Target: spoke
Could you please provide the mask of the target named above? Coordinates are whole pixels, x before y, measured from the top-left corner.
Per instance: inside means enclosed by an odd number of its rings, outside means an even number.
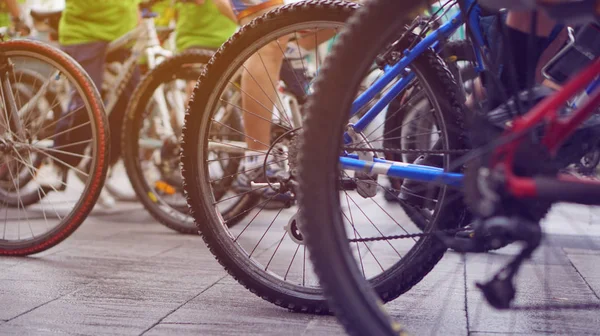
[[[281,245],[287,234],[287,232],[288,231],[284,230],[283,234],[276,247],[274,252],[273,253],[266,266],[265,265],[265,270],[266,272],[269,266],[276,254],[278,250]]]
[[[260,85],[256,79],[252,75],[244,65],[242,65],[242,67],[248,74],[253,80],[267,98],[272,103],[274,107],[280,115],[283,115],[283,113],[279,108],[276,103],[272,100],[270,98],[268,95]],[[235,86],[240,91],[253,100],[261,106],[271,114],[273,113],[273,108],[270,109],[265,106],[254,97],[246,92],[241,88],[241,84],[240,87],[233,83],[229,82],[231,84]],[[290,123],[289,126],[291,128],[293,127]],[[275,93],[278,97],[277,91],[276,90]]]
[[[405,139],[413,137],[423,136],[430,135],[439,134],[437,135],[442,134],[442,131],[433,131],[430,129],[426,129],[430,132],[426,133],[420,133],[405,135],[406,136],[395,137],[385,138],[385,135],[383,135],[371,140],[368,141],[372,142],[379,142],[387,140]],[[390,133],[388,131],[388,133],[386,135]]]
[[[26,146],[28,147],[41,152],[47,155],[46,151],[48,152],[52,152],[60,154],[63,154],[71,156],[78,157],[83,159],[87,158],[91,158],[91,156],[60,150],[56,149],[56,147],[43,147],[31,145],[32,146]],[[71,144],[72,147],[75,144]]]
[[[234,242],[238,242],[237,241],[250,225],[258,216],[262,211],[265,208],[260,208],[260,209],[248,223],[242,230],[234,240]],[[267,204],[268,203],[274,199],[277,195],[273,195],[267,200]]]
[[[40,132],[44,131],[48,128],[54,126],[61,121],[72,116],[75,113],[84,108],[84,105],[80,107],[75,109],[63,115],[59,118],[41,128],[38,128],[35,133],[35,134],[39,134]],[[46,139],[41,139],[38,141],[44,140]]]
[[[34,145],[42,141],[55,138],[56,137],[80,128],[87,126],[91,124],[91,121],[87,121],[87,122],[63,131],[56,133],[51,136],[42,139],[38,139],[38,141],[32,144]]]
[[[283,110],[284,111],[280,111],[277,107],[277,105],[275,105],[276,108],[280,114],[280,116],[287,118],[286,111],[285,113],[285,108],[278,91],[275,83],[273,79],[269,73],[265,63],[260,52],[258,50],[257,54],[259,58],[268,77],[274,92],[280,105]],[[289,119],[287,120],[289,124],[289,125],[293,127],[293,125]]]
[[[287,63],[291,68],[291,63],[285,54],[285,52],[282,48],[278,40],[276,40],[276,42],[280,51],[281,51],[282,55],[284,58],[284,62],[288,62]],[[292,71],[292,73],[298,84],[302,85],[303,84],[298,77],[295,71]],[[305,88],[305,90],[305,96],[307,93]],[[315,50],[317,49],[316,47]],[[304,74],[305,76],[305,73]],[[291,125],[291,122],[290,123]]]
[[[417,99],[418,95],[413,95],[413,96],[409,98],[408,102],[407,102],[401,106],[394,112],[390,115],[388,115],[384,122],[372,131],[367,135],[366,134],[366,138],[369,138],[372,134],[378,130],[401,111],[404,110],[405,105],[406,106],[411,107],[415,106],[411,103],[413,103],[413,99]],[[411,90],[418,86],[417,85],[413,80],[403,91],[406,94]],[[379,75],[382,76],[382,74]]]
[[[36,168],[32,165],[27,163],[28,162],[24,162],[25,159],[17,152],[17,154],[23,161],[23,163],[27,168],[31,176],[35,178],[35,172]],[[42,209],[42,211],[46,228],[48,228],[47,219],[45,208],[43,205],[44,202],[40,202]],[[40,192],[44,194],[44,199],[47,195],[43,188],[37,188],[36,192],[37,192],[39,201],[40,200],[42,200],[42,196],[41,196]],[[53,205],[54,212],[61,222],[63,220],[62,219],[56,210]],[[52,186],[51,186],[54,190],[55,191],[57,190]]]
[[[384,267],[383,267],[370,248],[366,242],[362,242],[365,246],[369,253],[372,255],[374,259],[381,269],[382,272],[385,271]],[[353,225],[353,230],[355,235],[359,235],[357,236],[361,239],[363,238],[354,226]],[[348,222],[350,222],[350,221],[346,214],[342,211],[341,212],[344,217],[345,217]]]
[[[306,245],[304,245],[303,248],[303,271],[302,282],[302,286],[305,286],[305,282],[306,268]]]
[[[357,207],[362,214],[369,222],[381,236],[381,237],[385,237],[385,236],[373,222],[364,212],[358,205],[354,199],[350,196],[348,195],[353,204]],[[401,259],[402,257],[402,256],[391,243],[387,240],[386,241],[386,242],[396,253]]]
[[[51,149],[56,150],[83,144],[88,144],[92,142],[94,140],[90,139],[88,140],[84,140],[67,144],[64,145],[51,147]],[[43,149],[47,149],[50,147],[32,145],[30,146],[33,147]]]
[[[301,245],[299,244],[298,244],[296,249],[294,253],[291,261],[288,267],[284,276],[284,280],[287,280],[287,277],[292,266],[298,251]]]
[[[5,214],[4,219],[5,219],[3,231],[3,240],[6,240],[6,229],[8,225],[8,211],[7,200],[5,199],[3,199],[3,206],[5,209]],[[9,167],[8,169],[10,169]]]
[[[3,113],[2,114],[4,117],[5,124],[4,124],[6,131],[9,131],[12,135],[12,132],[10,124],[10,119],[8,106],[11,105],[7,101],[5,91],[2,82],[2,77],[0,74],[0,92],[2,96]]]
[[[391,220],[406,234],[410,234],[407,230],[390,215],[379,203],[374,200],[374,198],[370,198],[372,202],[374,202]],[[382,188],[385,192],[395,197],[397,201],[405,203],[405,202],[398,197],[394,195],[386,188],[379,184],[377,180],[370,178],[370,180],[376,183],[378,187]],[[418,241],[414,238],[412,238],[415,243]],[[346,177],[350,177],[345,172],[344,173],[348,176]]]
[[[385,133],[381,136],[376,139],[379,139],[384,138],[385,141],[385,136],[391,133],[393,133],[399,130],[400,130],[407,125],[417,120],[421,119],[425,117],[426,116],[423,115],[416,117],[392,129]],[[364,140],[359,143],[360,144],[366,144],[366,142]],[[367,141],[371,142],[375,140],[369,140],[368,137],[366,137]],[[370,135],[372,133],[371,131]]]
[[[357,237],[357,234],[353,217],[347,193],[345,193],[345,196],[350,218],[350,223],[353,228],[354,234],[354,239],[358,238]],[[356,243],[357,252],[361,266],[363,277],[367,277],[364,269],[364,264],[362,258],[362,256],[360,250],[360,245],[358,241]]]
[[[36,169],[33,165],[27,164],[17,151],[17,155],[24,161],[17,160],[21,162],[29,168],[30,172],[32,172],[36,171]],[[54,209],[55,213],[59,219],[60,220],[62,221],[62,219],[58,213],[57,212],[55,208]],[[47,196],[46,192],[42,189],[44,188],[37,188],[45,195],[43,196]],[[59,192],[54,186],[50,185],[54,192]],[[60,181],[62,185],[66,186],[64,187],[68,186],[67,184],[62,181]],[[31,175],[34,177],[35,179],[35,175]]]
[[[242,193],[237,194],[234,196],[229,197],[218,201],[213,203],[212,205],[216,205],[229,200],[244,196],[264,189],[269,188],[268,184],[267,186],[260,187],[255,189],[252,189]]]
[[[264,201],[257,204],[253,206],[248,209],[244,210],[243,212],[239,213],[232,217],[228,218],[225,222],[225,224],[229,223],[232,220],[240,216],[249,212],[258,207],[265,205],[270,202],[271,199],[268,199]]]
[[[250,157],[263,156],[267,154],[265,153],[263,154],[251,155],[247,155],[235,157],[229,157],[216,159],[206,160],[205,162],[209,163],[218,161],[218,162],[222,161],[235,160],[239,160]],[[217,154],[216,152],[215,154]]]
[[[283,208],[280,208],[276,215],[267,228],[265,232],[261,237],[258,242],[255,246],[251,252],[248,257],[250,258],[255,251],[258,247],[266,235],[267,233],[273,225],[276,220],[280,214],[283,210]]]
[[[268,119],[248,110],[242,107],[236,105],[221,98],[220,97],[220,101],[240,110],[264,121],[268,122],[273,125],[282,127],[283,128],[287,130],[292,130],[292,126],[291,124],[287,126],[287,128],[282,125],[273,122],[272,119]],[[260,102],[253,98],[254,101],[256,102],[264,108],[268,110],[265,106],[260,103]],[[240,88],[239,90],[241,91],[245,94],[251,97],[250,95],[245,92]],[[269,112],[272,113],[272,111]]]
[[[436,134],[440,134],[443,132],[439,131],[431,131],[433,132],[426,133],[412,134],[405,136],[395,137],[387,138],[379,137],[369,141],[372,142],[381,142],[387,140],[393,140],[404,139],[418,136],[431,135]]]
[[[266,147],[270,147],[270,145],[260,141],[250,136],[225,124],[218,121],[213,118],[212,121],[225,127],[235,132],[260,144],[261,144]]]
[[[29,120],[34,117],[35,113],[33,113],[34,107],[36,110],[38,106],[37,106],[42,96],[45,96],[46,93],[50,84],[50,81],[46,81],[39,89],[37,89],[38,92],[32,97],[29,100],[25,105],[19,105],[21,107],[18,113],[21,116],[30,116],[24,120],[24,124],[28,124]],[[36,82],[37,84],[37,77]]]
[[[20,228],[20,208],[22,207],[25,214],[25,218],[28,224],[32,237],[33,238],[35,238],[35,234],[33,232],[33,228],[31,227],[31,223],[27,214],[27,212],[20,196],[20,188],[19,183],[15,183],[15,178],[12,173],[11,169],[9,169],[9,171],[10,177],[17,192],[18,198],[17,206],[18,216],[18,240],[22,239],[21,238],[20,233],[21,235]]]
[[[53,160],[58,162],[63,165],[68,167],[68,168],[72,169],[78,173],[85,177],[89,177],[88,173],[83,172],[83,171],[78,168],[71,165],[62,160],[59,159],[55,156],[48,153],[45,153],[35,147],[30,147],[34,150],[40,152]]]
[[[264,168],[262,164],[261,166],[236,172],[236,173],[213,180],[210,180],[209,183],[214,183],[230,177],[232,177],[240,174],[244,174],[251,171],[255,171]],[[283,160],[267,162],[267,165],[276,164],[283,162],[284,162],[288,159],[283,159]]]
[[[304,58],[302,54],[302,49],[299,44],[296,30],[294,33],[294,34],[296,46],[298,50],[303,71],[303,75],[305,75],[306,77],[307,71],[307,70],[304,63]],[[318,49],[318,46],[315,46],[315,49]]]

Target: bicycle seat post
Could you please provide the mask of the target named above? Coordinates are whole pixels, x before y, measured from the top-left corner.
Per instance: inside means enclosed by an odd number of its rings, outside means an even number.
[[[158,47],[161,45],[160,40],[157,33],[155,24],[154,19],[157,15],[149,10],[143,9],[142,12],[143,23],[145,28],[145,36],[147,40],[147,48]]]

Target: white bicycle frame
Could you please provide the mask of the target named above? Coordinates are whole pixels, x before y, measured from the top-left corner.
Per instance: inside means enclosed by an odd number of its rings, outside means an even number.
[[[105,72],[103,87],[105,94],[105,107],[109,114],[113,109],[120,96],[125,85],[125,81],[140,59],[144,55],[149,69],[153,69],[165,59],[174,55],[171,51],[161,47],[153,18],[145,18],[139,26],[116,40],[110,43],[107,49],[107,54],[125,48],[132,43],[131,54],[124,62],[113,62],[107,65],[107,69]],[[171,120],[168,111],[162,87],[155,91],[153,98],[157,102],[163,121]],[[178,120],[183,126],[183,115]],[[166,127],[170,127],[170,122],[165,124]]]

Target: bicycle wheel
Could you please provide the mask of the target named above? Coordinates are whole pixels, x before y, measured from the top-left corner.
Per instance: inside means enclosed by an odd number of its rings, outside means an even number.
[[[413,108],[419,104],[418,96],[421,91],[417,90],[398,97],[389,105],[388,113],[394,112],[394,115],[388,116],[384,125],[384,133],[386,136],[384,143],[384,148],[393,148],[405,150],[407,153],[401,154],[394,154],[391,153],[385,156],[391,160],[412,163],[419,157],[418,150],[423,148],[430,147],[430,140],[422,130],[433,127],[428,118],[419,117],[420,108]],[[444,50],[441,54],[445,59],[447,65],[458,82],[462,82],[466,85],[471,84],[478,74],[473,68],[472,64],[475,60],[472,44],[467,40],[459,40],[457,41],[450,41],[445,45]],[[400,186],[401,180],[390,179],[392,186]],[[406,102],[409,98],[413,106],[407,106]],[[414,150],[414,154],[408,153],[410,150]]]
[[[12,79],[5,82],[3,86],[10,85],[3,90],[3,106],[11,106],[2,115],[10,116],[11,124],[4,118],[1,123],[3,130],[0,176],[2,180],[12,181],[13,188],[0,190],[5,221],[0,226],[0,255],[27,255],[43,251],[56,245],[69,236],[85,219],[95,204],[106,175],[109,150],[107,124],[102,102],[92,82],[79,65],[68,56],[59,50],[38,42],[20,40],[1,43],[0,50],[13,69],[2,75]],[[45,99],[48,106],[18,101],[26,96],[6,94],[20,87],[18,74],[26,73],[27,69],[35,69],[44,80],[38,87],[36,94]],[[56,95],[47,102],[51,88],[67,83],[70,90],[70,95]],[[85,129],[86,137],[76,142],[69,142],[68,135],[75,129]],[[82,184],[65,183],[71,173],[77,173],[85,177]],[[36,195],[36,205],[27,206],[23,196]],[[90,163],[87,169],[69,163],[83,160]],[[16,196],[19,200],[13,209],[8,207],[7,200]],[[23,170],[30,174],[29,183],[21,185]],[[88,150],[83,154],[70,150],[78,146],[84,146]],[[67,111],[68,104],[75,99],[82,103]],[[56,126],[62,121],[69,121],[59,132]],[[36,96],[31,96],[29,102],[36,103]]]
[[[28,119],[35,120],[38,124],[30,126],[45,130],[44,126],[57,120],[60,116],[62,112],[62,106],[56,103],[58,99],[56,92],[51,88],[46,88],[43,84],[47,82],[42,75],[34,71],[27,69],[18,69],[12,79],[11,84],[16,103],[18,109],[27,109]],[[18,174],[18,178],[14,181],[7,176],[0,180],[0,187],[6,192],[0,193],[0,202],[10,207],[24,206],[28,206],[38,202],[46,194],[41,194],[37,192],[37,188],[28,188],[26,193],[15,194],[17,189],[23,190],[26,185],[33,180],[33,177],[25,166],[20,166],[21,170]],[[42,163],[44,156],[34,152],[31,161],[34,168],[39,169]],[[49,131],[44,134],[37,135],[38,138],[44,138],[50,136]],[[52,113],[45,113],[48,109],[52,109]],[[25,104],[31,106],[26,108]]]
[[[128,108],[122,131],[122,139],[123,161],[129,178],[137,197],[151,215],[162,224],[180,233],[197,234],[198,230],[188,212],[181,179],[179,154],[180,150],[179,142],[185,111],[193,86],[200,75],[201,71],[212,55],[211,51],[188,51],[168,59],[149,72],[135,90]],[[238,114],[229,114],[232,120],[224,122],[232,127],[239,127],[240,119]],[[231,174],[238,170],[232,160],[230,168]]]
[[[315,85],[315,92],[310,98],[305,110],[307,114],[300,157],[300,201],[302,209],[301,229],[305,233],[313,264],[326,293],[331,299],[330,304],[350,335],[395,335],[404,333],[403,329],[392,321],[384,310],[377,293],[365,280],[364,273],[356,259],[356,250],[349,239],[354,237],[354,222],[342,206],[346,204],[345,196],[340,195],[339,178],[344,173],[339,170],[340,153],[344,153],[342,141],[350,108],[360,85],[361,75],[371,67],[380,50],[384,50],[390,40],[426,8],[425,2],[383,0],[371,2],[353,16],[326,63]],[[423,88],[435,99],[429,101],[439,107],[436,118],[431,120],[440,132],[434,142],[443,150],[465,149],[462,108],[457,85],[449,74],[439,77],[447,80],[424,82],[423,70],[414,65],[412,69]],[[446,247],[434,236],[422,236],[396,264],[397,272],[402,275],[404,292],[421,280],[440,259]],[[436,211],[432,212],[425,232],[456,227],[464,210],[463,202],[456,203],[459,193],[446,187],[433,188],[438,195],[435,199]],[[454,156],[446,155],[441,163],[443,168],[449,168]],[[440,75],[449,71],[436,62],[432,66]],[[393,220],[394,216],[379,215],[379,219]],[[425,59],[434,61],[438,56],[429,54]],[[309,186],[320,186],[318,194]],[[361,49],[361,53],[348,51]]]
[[[214,164],[235,158],[244,160],[246,124],[242,123],[243,129],[236,130],[220,121],[219,116],[225,113],[245,113],[240,97],[254,98],[239,83],[239,78],[244,74],[245,62],[253,55],[258,55],[264,46],[271,45],[283,55],[283,62],[290,61],[285,52],[289,49],[298,49],[303,37],[308,41],[318,40],[317,46],[325,46],[325,41],[335,38],[335,33],[357,7],[353,4],[335,1],[306,1],[283,6],[262,16],[244,27],[222,46],[208,65],[198,83],[187,113],[183,137],[182,156],[184,184],[192,214],[204,240],[217,259],[235,279],[258,296],[279,306],[298,311],[320,313],[329,311],[317,280],[307,266],[307,254],[296,225],[297,209],[293,198],[277,202],[273,199],[278,195],[264,196],[253,190],[242,192],[232,188],[223,195],[218,183],[224,179],[238,182],[238,177],[246,172],[243,166],[232,174],[226,174]],[[282,81],[274,81],[273,86],[259,87],[265,90],[272,90],[278,93],[272,118],[267,120],[270,124],[271,152],[279,158],[272,161],[282,162],[287,174],[293,171],[293,154],[295,139],[294,131],[298,129],[299,115],[287,101],[301,101],[300,97],[286,94],[286,89],[291,90],[291,80],[282,77]],[[289,72],[292,80],[297,80],[302,91],[297,95],[305,95],[304,79],[310,80],[321,65],[320,48],[314,48],[296,59],[298,67]],[[223,127],[241,135],[238,141],[228,141],[219,135]],[[321,41],[321,32],[329,33]],[[249,77],[260,75],[247,71]],[[276,42],[283,36],[287,42]],[[238,222],[234,227],[230,221]]]

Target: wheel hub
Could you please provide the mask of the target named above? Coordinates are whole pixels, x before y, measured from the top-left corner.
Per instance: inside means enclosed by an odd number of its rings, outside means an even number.
[[[291,239],[296,243],[300,245],[305,245],[304,239],[298,225],[299,221],[299,217],[297,212],[296,214],[292,216],[288,222],[288,224],[284,227]]]

